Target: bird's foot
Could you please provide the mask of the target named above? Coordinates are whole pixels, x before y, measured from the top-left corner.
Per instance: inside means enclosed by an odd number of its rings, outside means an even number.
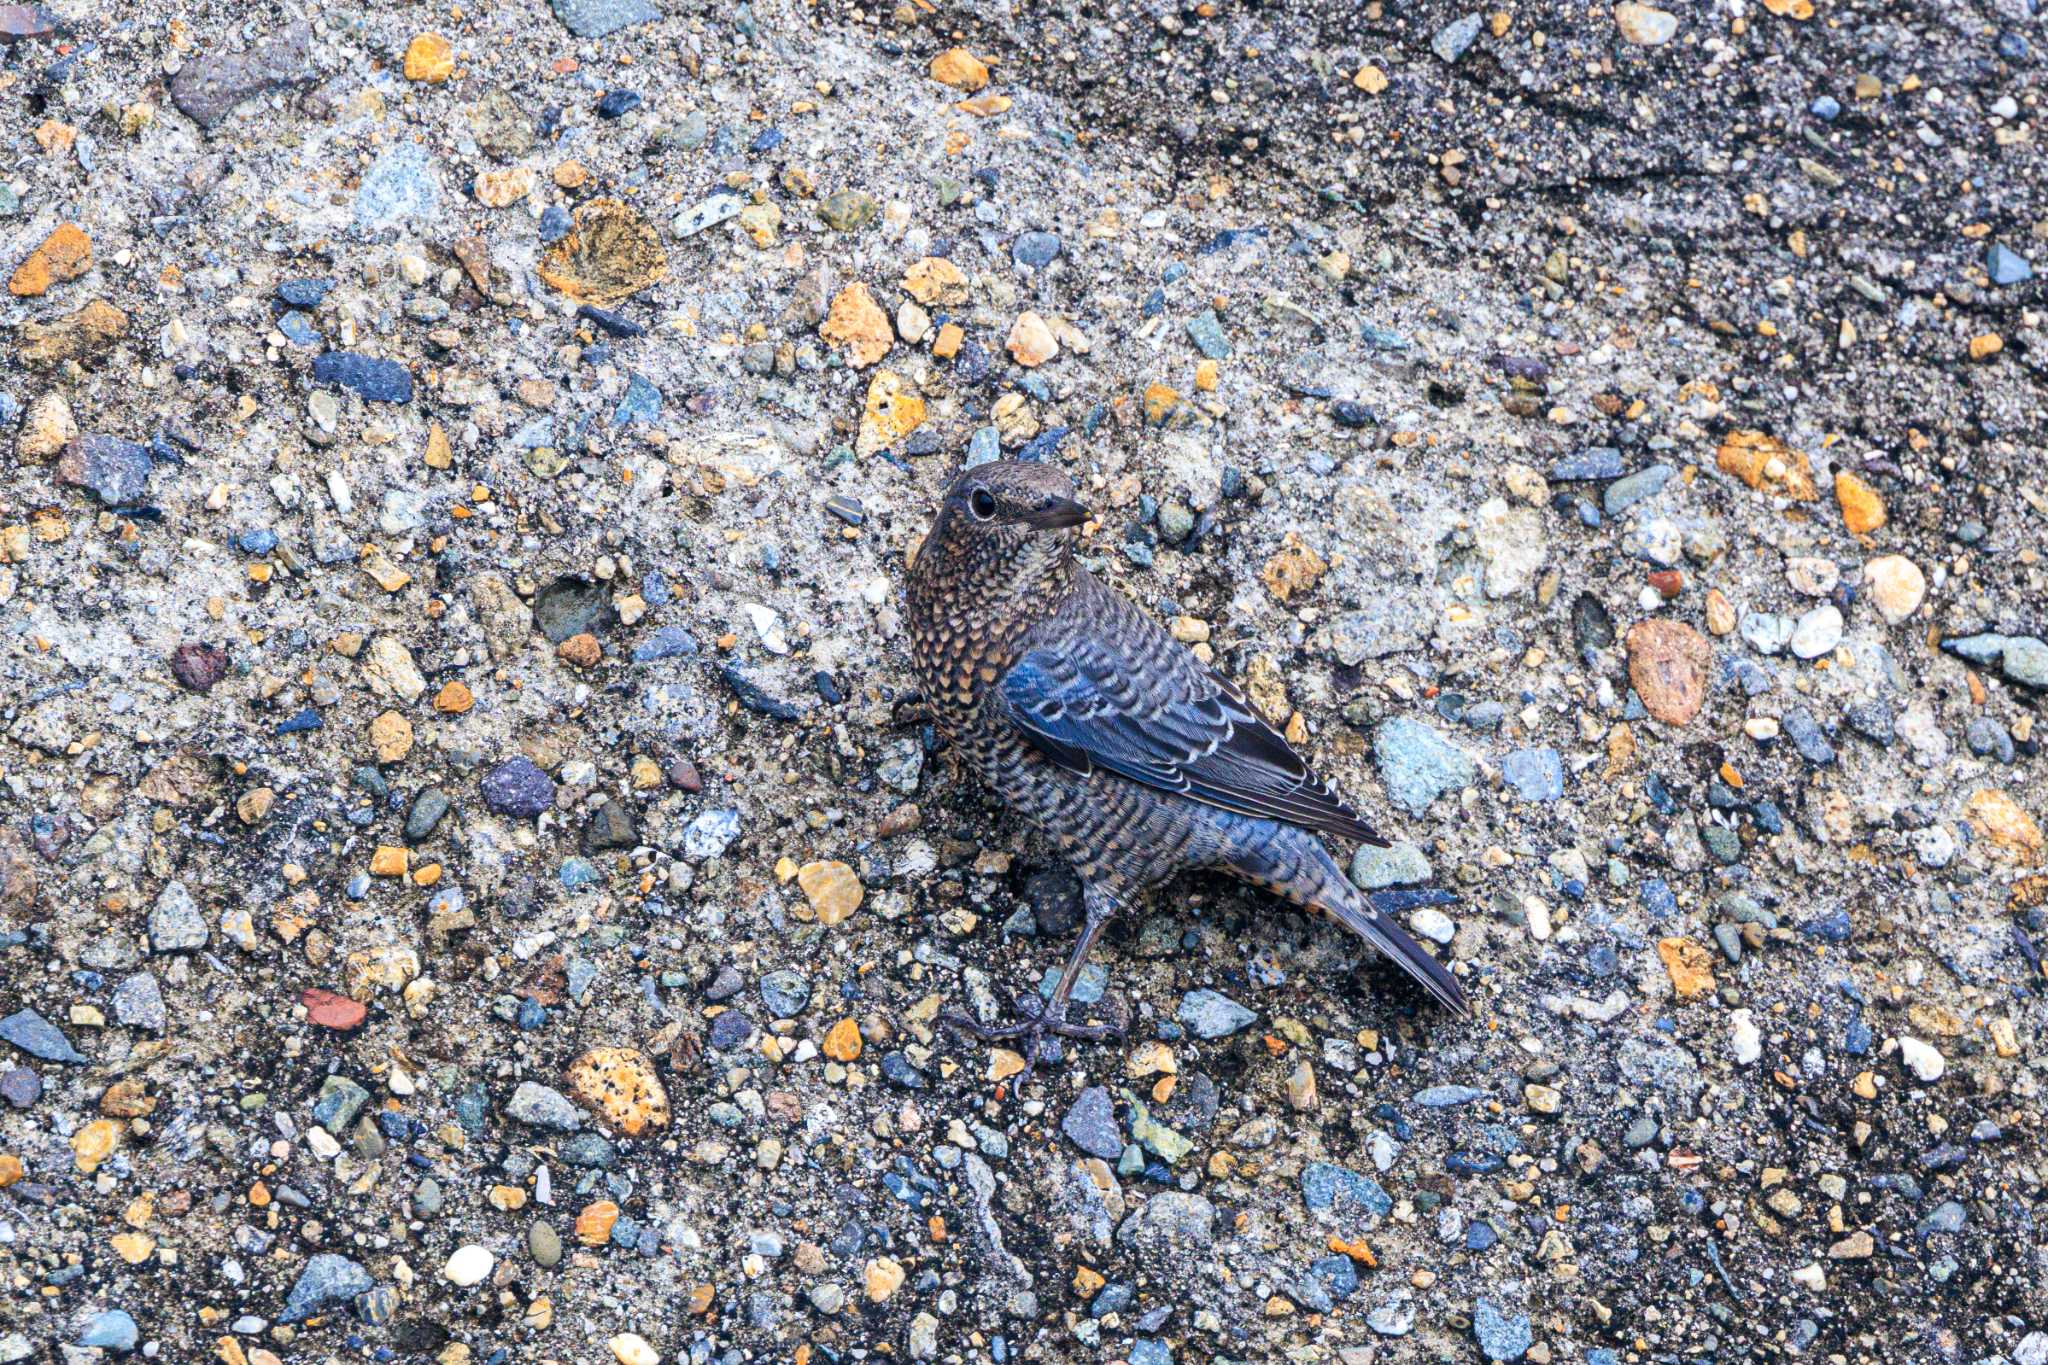
[[[1047,1011],[1021,997],[1015,1001],[1018,1012],[1026,1017],[1015,1023],[989,1026],[958,1009],[949,1010],[941,1019],[950,1027],[986,1043],[1023,1039],[1019,1052],[1023,1059],[1025,1069],[1015,1077],[1018,1089],[1028,1080],[1037,1062],[1057,1060],[1057,1056],[1041,1056],[1048,1035],[1098,1042],[1122,1036],[1124,1029],[1121,1024],[1094,1024],[1074,1022],[1065,1017],[1065,1011]]]

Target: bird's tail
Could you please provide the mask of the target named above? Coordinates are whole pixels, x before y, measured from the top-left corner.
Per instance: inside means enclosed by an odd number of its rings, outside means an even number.
[[[1463,1016],[1471,1013],[1466,994],[1454,975],[1389,916],[1374,908],[1344,873],[1318,839],[1291,829],[1284,846],[1268,845],[1230,860],[1231,871],[1303,907],[1326,913],[1408,973],[1441,1003]]]

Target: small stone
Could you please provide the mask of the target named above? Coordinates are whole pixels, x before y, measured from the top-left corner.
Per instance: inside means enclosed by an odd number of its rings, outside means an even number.
[[[1719,469],[1740,479],[1751,488],[1794,501],[1812,501],[1818,496],[1807,457],[1774,438],[1756,431],[1733,431],[1717,450],[1717,465]]]
[[[148,923],[148,933],[152,951],[161,954],[199,950],[207,945],[209,934],[196,902],[182,882],[173,880],[164,887],[153,906]]]
[[[728,192],[720,192],[704,199],[679,215],[670,225],[677,238],[689,238],[740,215],[747,205],[738,195]]]
[[[857,1060],[863,1051],[863,1040],[856,1021],[846,1016],[834,1024],[827,1034],[821,1049],[828,1058],[842,1063]]]
[[[121,438],[99,434],[85,434],[68,443],[57,465],[57,478],[62,483],[91,490],[104,506],[115,507],[136,503],[143,496],[154,465],[148,447]]]
[[[560,1263],[564,1249],[560,1236],[552,1226],[544,1221],[536,1221],[528,1228],[527,1243],[529,1254],[536,1263],[544,1268],[552,1268]]]
[[[1203,1040],[1212,1040],[1229,1036],[1256,1022],[1257,1014],[1213,989],[1202,988],[1187,993],[1183,998],[1176,1015],[1177,1020],[1196,1037]]]
[[[1113,1103],[1106,1087],[1094,1086],[1082,1091],[1061,1121],[1061,1131],[1083,1151],[1112,1163],[1119,1158],[1125,1145],[1122,1132],[1115,1118]]]
[[[51,392],[42,396],[29,406],[16,441],[17,459],[24,464],[43,463],[61,453],[79,433],[69,404],[60,393]]]
[[[1038,312],[1028,310],[1018,316],[1009,333],[1005,343],[1007,350],[1015,362],[1026,369],[1036,368],[1057,356],[1060,347],[1048,323]]]
[[[1519,750],[1506,755],[1501,762],[1501,771],[1504,781],[1522,800],[1540,803],[1554,801],[1562,797],[1564,788],[1564,774],[1561,756],[1553,748]]]
[[[413,38],[406,49],[403,67],[405,78],[416,83],[439,84],[448,80],[454,69],[454,51],[450,41],[438,33],[421,33]]]
[[[342,1306],[375,1287],[369,1272],[351,1259],[332,1253],[319,1253],[310,1257],[288,1296],[278,1317],[280,1323],[297,1324],[328,1309]]]
[[[802,865],[797,874],[797,880],[819,922],[828,927],[840,925],[862,905],[865,892],[858,876],[848,864],[838,861],[819,861]]]
[[[91,269],[93,264],[91,242],[86,232],[74,223],[65,222],[56,227],[15,270],[8,283],[9,292],[19,297],[34,297],[42,295],[54,284],[74,280]]]
[[[1628,42],[1643,46],[1660,46],[1670,41],[1677,34],[1679,21],[1675,15],[1646,4],[1628,2],[1614,6],[1613,14],[1619,31]]]
[[[168,1022],[168,1014],[157,978],[150,972],[138,972],[126,978],[116,988],[112,1000],[116,1019],[124,1026],[162,1033]]]
[[[79,1339],[79,1345],[124,1354],[132,1353],[139,1341],[139,1328],[133,1317],[123,1310],[113,1309],[96,1314],[87,1324]]]
[[[1405,716],[1395,716],[1380,724],[1374,739],[1375,762],[1391,802],[1414,816],[1422,816],[1439,796],[1471,786],[1479,777],[1476,761],[1432,727]]]
[[[129,333],[130,320],[126,312],[95,298],[72,313],[49,322],[25,321],[16,329],[19,345],[16,354],[21,364],[36,369],[49,369],[75,362],[82,363],[98,356]]]
[[[170,95],[175,106],[204,130],[210,130],[242,102],[269,91],[314,83],[319,75],[307,62],[314,36],[311,23],[303,20],[290,24],[241,53],[215,51],[185,63],[170,83]]]
[[[833,296],[827,317],[818,330],[822,338],[838,346],[846,363],[856,368],[864,368],[879,361],[893,345],[893,331],[886,315],[864,282],[853,281]]]
[[[1755,1063],[1762,1055],[1761,1034],[1750,1009],[1737,1009],[1729,1015],[1731,1050],[1738,1065],[1749,1065]]]
[[[663,15],[650,0],[550,0],[550,6],[559,21],[577,37],[589,39],[603,38],[624,28],[658,21]]]
[[[901,439],[923,423],[926,413],[925,401],[893,371],[880,368],[870,381],[856,443],[856,454],[867,456],[895,447]]]
[[[568,1098],[552,1088],[530,1081],[519,1083],[507,1105],[507,1112],[514,1120],[532,1127],[561,1132],[572,1132],[582,1127],[582,1114]]]
[[[1479,35],[1483,18],[1477,13],[1471,13],[1449,23],[1438,30],[1431,40],[1432,51],[1445,63],[1455,63],[1463,56]]]
[[[1706,697],[1711,648],[1707,640],[1686,624],[1659,617],[1638,622],[1626,636],[1630,680],[1649,715],[1666,725],[1684,726],[1697,715]]]
[[[32,1009],[25,1007],[0,1020],[0,1040],[9,1043],[39,1060],[75,1065],[84,1065],[89,1059],[77,1051],[57,1028]]]
[[[518,756],[495,766],[483,780],[481,790],[486,806],[498,814],[517,819],[534,819],[553,806],[556,785],[538,766],[525,756]]]
[[[171,654],[170,667],[174,678],[189,691],[201,694],[208,692],[225,676],[228,666],[227,654],[217,647],[199,643],[189,643],[180,646]]]
[[[1013,262],[1021,268],[1035,270],[1044,268],[1060,255],[1062,243],[1058,235],[1045,231],[1030,231],[1019,234],[1012,244],[1011,251]]]
[[[879,1304],[888,1300],[904,1283],[907,1274],[901,1264],[892,1258],[883,1257],[869,1260],[864,1267],[863,1275],[865,1295],[870,1302]]]
[[[1703,945],[1689,938],[1674,937],[1658,940],[1656,950],[1680,999],[1696,999],[1716,989],[1711,954]]]
[[[647,1055],[634,1049],[621,1047],[599,1047],[586,1051],[570,1064],[567,1077],[570,1096],[597,1114],[606,1127],[627,1136],[637,1136],[649,1128],[666,1127],[671,1119],[667,1094]]]
[[[633,1333],[621,1333],[609,1339],[608,1346],[619,1365],[660,1365],[660,1356],[653,1346],[642,1337]]]
[[[1413,843],[1403,841],[1384,848],[1371,845],[1361,846],[1354,855],[1351,867],[1351,877],[1355,884],[1367,891],[1427,883],[1433,875],[1432,867],[1420,847]]]
[[[1927,583],[1924,573],[1912,560],[1900,555],[1889,555],[1873,559],[1865,565],[1864,584],[1873,602],[1886,621],[1895,624],[1912,615],[1925,599]]]
[[[574,666],[587,669],[594,667],[602,658],[602,648],[595,636],[588,632],[581,632],[559,643],[556,650],[557,657]]]
[[[858,191],[840,190],[826,197],[818,206],[818,215],[829,227],[840,232],[855,232],[873,222],[880,215],[880,207],[872,196]]]
[[[1796,657],[1809,660],[1819,658],[1832,652],[1842,638],[1844,622],[1840,609],[1829,602],[1802,615],[1795,624],[1789,642],[1790,649]]]
[[[415,384],[410,372],[402,363],[343,351],[328,351],[314,358],[311,375],[316,383],[350,389],[366,401],[400,404],[411,402]]]
[[[494,1254],[480,1245],[468,1244],[459,1248],[448,1258],[443,1269],[443,1277],[449,1282],[459,1287],[469,1287],[480,1283],[490,1275],[496,1260]]]
[[[967,302],[969,291],[967,278],[957,265],[947,258],[926,256],[916,261],[906,270],[901,282],[904,289],[919,303],[926,306],[957,306]]]
[[[362,1026],[367,1016],[367,1009],[364,1004],[345,995],[321,988],[309,988],[301,993],[300,1002],[306,1008],[309,1023],[339,1032],[349,1032]]]
[[[982,90],[989,82],[990,73],[988,65],[965,48],[956,46],[942,51],[933,58],[929,67],[929,74],[933,80],[970,94]]]
[[[2043,834],[2033,817],[2006,792],[1991,787],[1975,791],[1965,803],[1964,812],[1972,828],[2010,860],[2029,865],[2041,859],[2044,845]]]
[[[1887,524],[1887,514],[1884,501],[1874,488],[1853,472],[1843,470],[1836,473],[1835,492],[1845,525],[1851,533],[1861,535],[1873,532]]]
[[[1473,1330],[1485,1357],[1492,1362],[1511,1362],[1523,1360],[1534,1343],[1530,1319],[1525,1315],[1505,1313],[1489,1299],[1481,1297],[1475,1304],[1473,1315]]]
[[[2032,279],[2035,273],[2030,262],[2000,243],[1993,242],[1987,249],[1985,261],[1986,270],[1992,284],[1998,287],[2008,287],[2024,283]]]
[[[408,755],[414,743],[413,729],[409,721],[396,710],[383,712],[373,719],[369,728],[369,736],[377,761],[381,764],[397,763]]]
[[[496,209],[508,208],[524,199],[532,192],[537,180],[536,173],[526,166],[479,171],[472,185],[472,192],[477,201],[486,207]]]
[[[597,198],[586,202],[575,211],[573,231],[553,246],[535,269],[543,281],[580,302],[608,305],[640,293],[667,278],[669,264],[656,231],[633,207],[617,199]]]

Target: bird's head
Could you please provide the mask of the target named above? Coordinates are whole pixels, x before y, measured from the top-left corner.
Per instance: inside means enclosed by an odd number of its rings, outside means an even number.
[[[919,567],[973,581],[986,590],[1001,592],[1032,591],[1066,575],[1076,528],[1088,519],[1088,511],[1073,499],[1073,483],[1065,472],[1049,464],[1021,461],[993,461],[962,471],[947,489],[926,542],[919,552]]]

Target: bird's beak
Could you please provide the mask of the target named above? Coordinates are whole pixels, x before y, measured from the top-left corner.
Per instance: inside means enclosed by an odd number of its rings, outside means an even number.
[[[1040,506],[1021,518],[1024,523],[1037,529],[1060,529],[1078,526],[1087,521],[1090,514],[1086,508],[1071,499],[1056,498]]]

